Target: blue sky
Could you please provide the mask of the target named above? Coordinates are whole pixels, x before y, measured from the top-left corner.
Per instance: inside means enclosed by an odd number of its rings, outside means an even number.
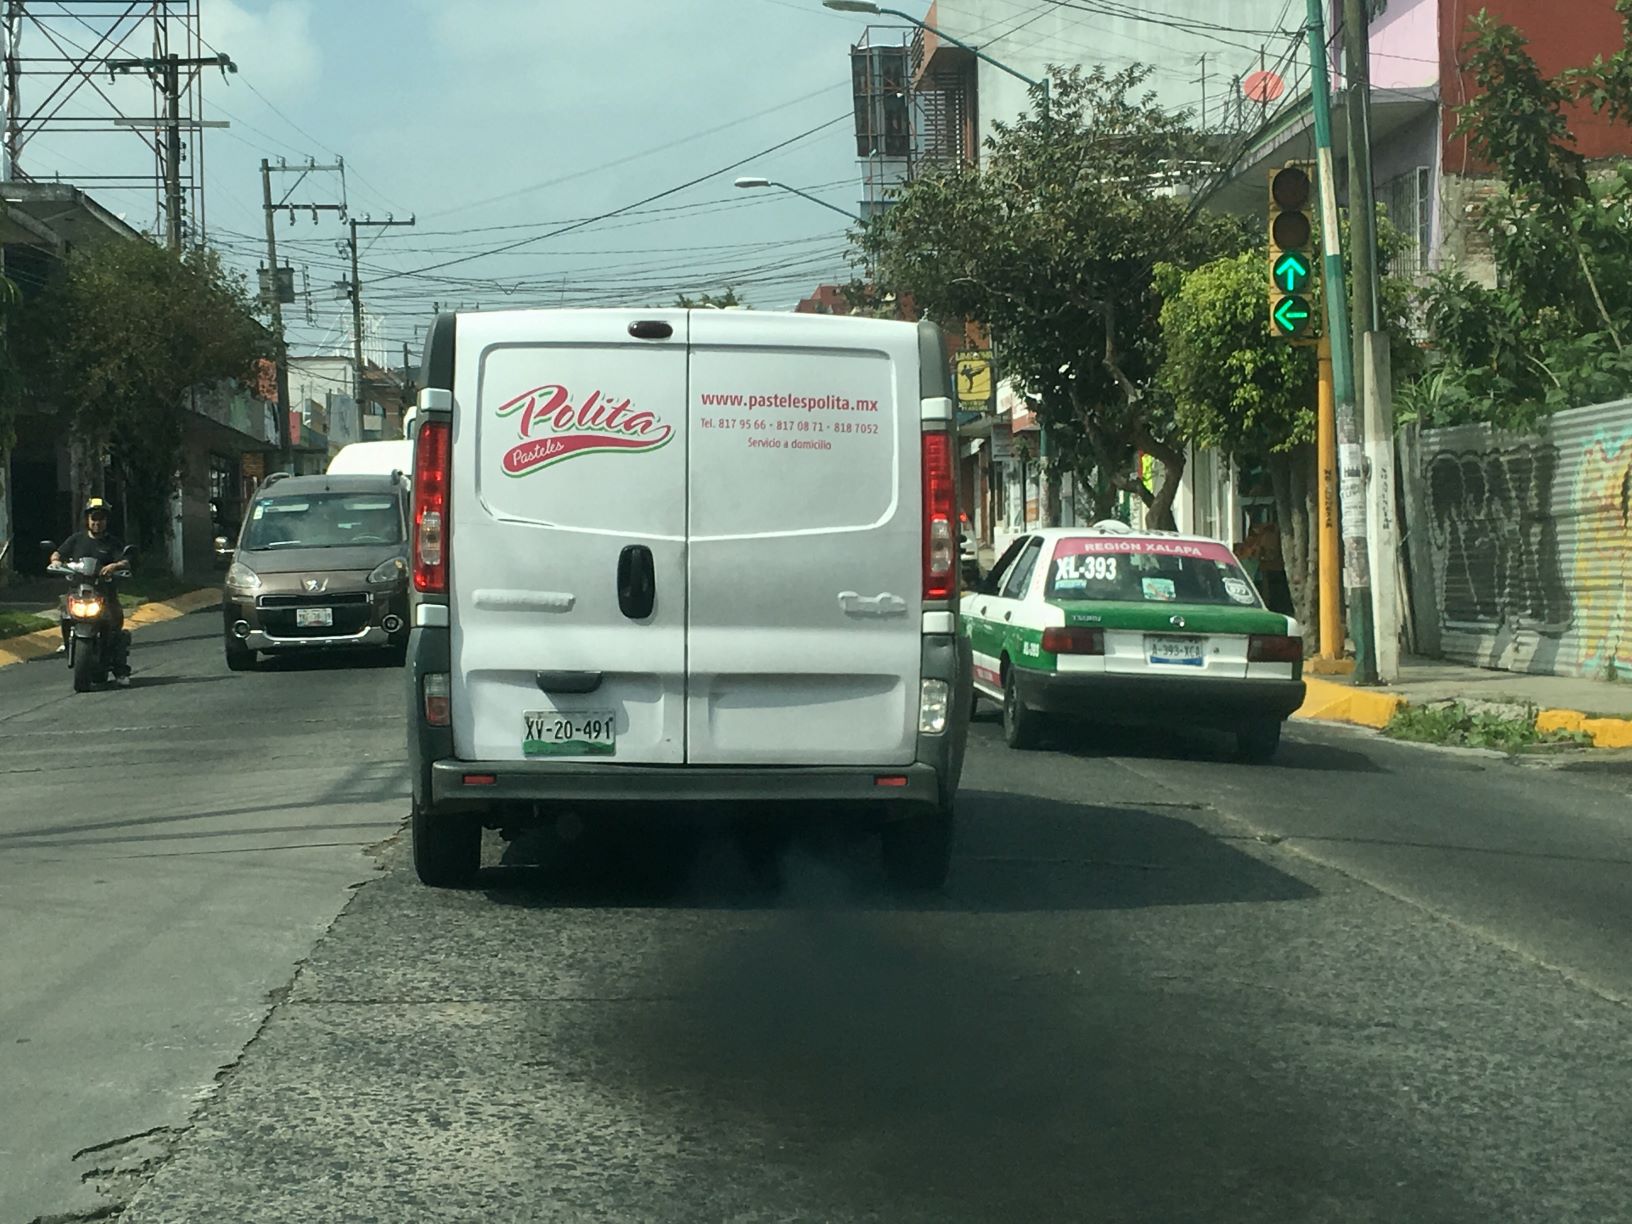
[[[203,36],[240,66],[236,77],[206,77],[206,115],[232,124],[205,134],[206,217],[210,239],[241,267],[253,269],[264,248],[259,159],[346,159],[345,191],[354,216],[416,215],[417,226],[364,233],[364,294],[381,338],[396,355],[429,319],[434,302],[475,305],[658,301],[735,282],[756,306],[788,308],[819,282],[849,276],[843,218],[786,192],[734,190],[733,178],[749,173],[789,182],[843,207],[854,207],[861,191],[851,129],[848,51],[867,19],[826,10],[809,0],[203,0]],[[309,272],[315,323],[307,324],[305,304],[290,309],[291,341],[298,351],[349,351],[349,306],[332,285],[345,274],[338,218],[279,220],[280,255]],[[23,155],[30,174],[146,171],[152,160],[134,135],[42,136]],[[830,122],[833,126],[650,205],[650,209],[483,258],[465,258],[654,195]],[[98,191],[97,196],[141,229],[156,224],[153,193]],[[337,199],[339,177],[328,173],[301,182],[293,199]],[[146,85],[129,83],[142,94],[129,113],[147,114]],[[920,14],[928,5],[912,0],[900,7]]]

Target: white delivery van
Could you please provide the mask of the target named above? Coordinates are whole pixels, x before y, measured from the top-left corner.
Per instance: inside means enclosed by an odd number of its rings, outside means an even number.
[[[399,471],[405,478],[411,476],[413,464],[413,444],[411,440],[387,440],[353,443],[342,447],[331,460],[326,470],[329,475],[388,475]]]
[[[936,887],[946,875],[971,688],[967,643],[957,635],[958,565],[954,419],[944,342],[934,325],[808,315],[676,310],[528,310],[439,316],[428,337],[415,443],[410,740],[415,868],[427,884],[460,884],[477,872],[482,826],[512,830],[572,807],[592,819],[595,803],[794,804],[877,816],[888,875],[903,886]]]

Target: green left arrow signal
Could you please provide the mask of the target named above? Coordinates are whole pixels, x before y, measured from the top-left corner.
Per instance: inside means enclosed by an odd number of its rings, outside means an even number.
[[[1272,320],[1283,336],[1294,337],[1301,335],[1309,329],[1311,314],[1308,303],[1304,298],[1296,296],[1286,296],[1279,301],[1272,312]]]
[[[1273,265],[1272,276],[1277,288],[1288,294],[1297,294],[1302,292],[1308,285],[1312,277],[1312,267],[1307,255],[1294,251],[1281,252]]]

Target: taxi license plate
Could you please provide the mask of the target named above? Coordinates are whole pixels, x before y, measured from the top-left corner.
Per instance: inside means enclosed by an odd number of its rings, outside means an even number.
[[[296,626],[302,628],[325,627],[333,627],[333,609],[325,607],[305,607],[295,609],[295,620]]]
[[[528,757],[551,756],[615,755],[615,717],[612,711],[543,711],[524,713],[523,752]]]
[[[1153,636],[1146,639],[1147,656],[1151,665],[1201,667],[1204,663],[1203,638],[1157,637]]]

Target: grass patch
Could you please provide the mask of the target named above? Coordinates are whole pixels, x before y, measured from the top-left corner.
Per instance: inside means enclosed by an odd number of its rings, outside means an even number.
[[[1488,749],[1514,754],[1550,745],[1590,746],[1593,740],[1585,733],[1561,731],[1540,732],[1535,728],[1533,715],[1530,719],[1513,718],[1485,712],[1472,712],[1459,702],[1441,706],[1404,706],[1398,709],[1383,732],[1390,737],[1410,742]]]
[[[0,612],[0,639],[10,638],[56,627],[56,620],[28,613],[7,610]]]

